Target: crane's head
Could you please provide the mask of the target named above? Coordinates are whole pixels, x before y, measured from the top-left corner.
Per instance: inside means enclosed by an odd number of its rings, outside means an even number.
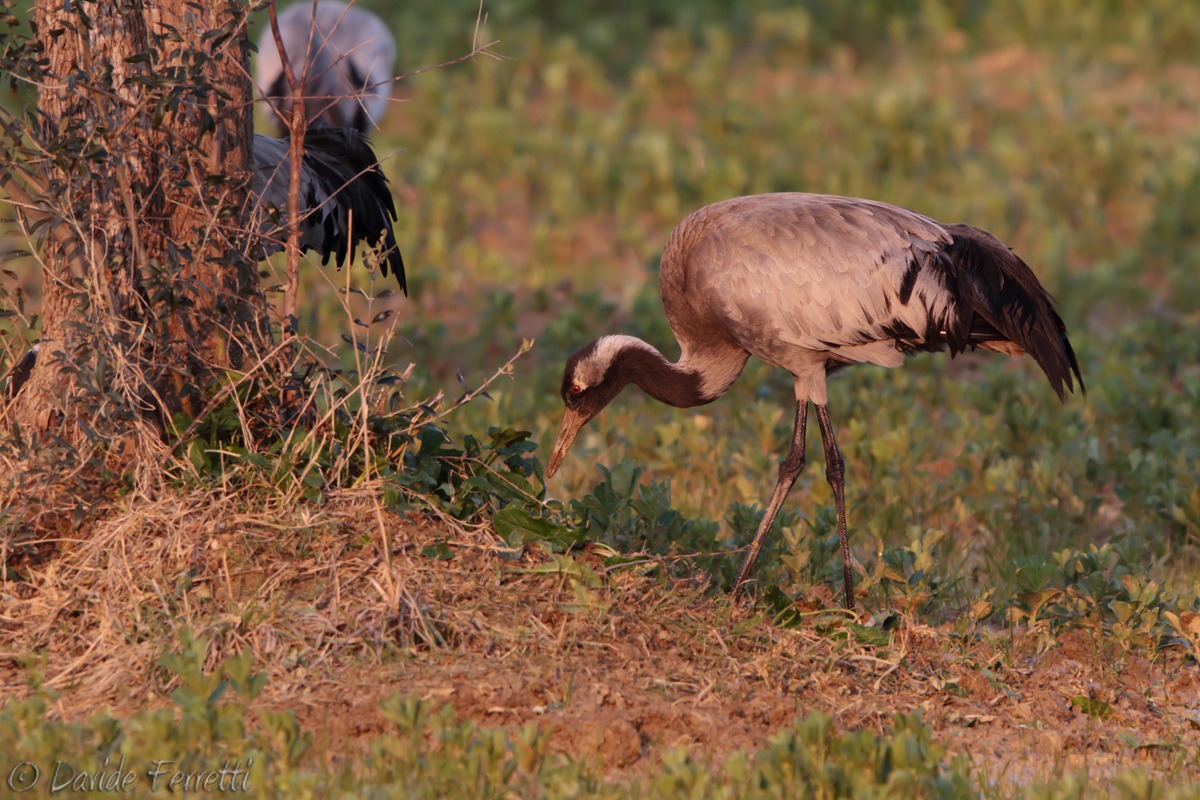
[[[566,410],[546,471],[546,479],[551,478],[559,468],[580,429],[620,393],[629,380],[622,370],[614,367],[620,354],[631,347],[632,337],[620,336],[606,336],[589,343],[569,357],[565,369],[560,391]]]

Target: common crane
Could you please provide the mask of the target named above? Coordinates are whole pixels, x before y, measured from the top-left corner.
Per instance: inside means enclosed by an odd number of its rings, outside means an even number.
[[[364,9],[333,0],[321,0],[314,5],[310,0],[303,0],[288,7],[277,16],[280,35],[295,78],[304,81],[301,92],[308,123],[322,122],[337,127],[353,127],[364,132],[378,125],[386,110],[391,94],[396,45],[390,30],[378,16]],[[272,30],[269,26],[260,35],[255,70],[255,80],[281,126],[285,128],[292,114],[292,95]]]
[[[909,210],[871,200],[801,193],[779,193],[736,198],[706,206],[684,219],[669,236],[661,259],[660,286],[664,308],[682,353],[674,364],[644,340],[624,335],[603,336],[576,351],[567,361],[560,390],[566,409],[546,472],[547,480],[558,470],[579,430],[632,382],[656,400],[678,407],[702,406],[722,396],[741,372],[750,354],[793,373],[796,426],[771,499],[745,556],[735,584],[734,598],[740,595],[775,518],[805,463],[805,436],[808,402],[814,403],[825,453],[826,474],[835,498],[847,609],[855,608],[844,495],[844,466],[827,408],[826,377],[831,372],[861,362],[897,368],[910,353],[949,349],[952,356],[975,347],[1011,355],[1030,354],[1040,366],[1062,402],[1074,379],[1085,390],[1077,359],[1051,298],[1028,266],[991,233],[963,224],[946,225]]]

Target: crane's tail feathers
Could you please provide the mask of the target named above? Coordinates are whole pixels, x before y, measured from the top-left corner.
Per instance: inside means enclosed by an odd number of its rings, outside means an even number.
[[[1029,353],[1042,368],[1060,399],[1065,401],[1065,391],[1074,391],[1073,377],[1082,393],[1086,393],[1077,358],[1068,339],[1066,327],[1054,308],[1052,299],[1028,266],[1005,245],[986,231],[962,224],[946,226],[953,239],[944,254],[954,262],[960,296],[974,313],[961,313],[947,331],[947,339],[952,355],[974,345],[1009,354]]]
[[[364,241],[371,246],[382,246],[385,260],[381,264],[381,272],[385,277],[391,270],[404,294],[408,294],[403,260],[395,238],[392,222],[398,218],[386,178],[366,137],[358,130],[317,125],[308,128],[305,137],[305,163],[328,189],[339,212],[326,218],[326,246],[322,251],[323,263],[328,263],[329,255],[334,254],[339,265],[354,257],[357,244]]]

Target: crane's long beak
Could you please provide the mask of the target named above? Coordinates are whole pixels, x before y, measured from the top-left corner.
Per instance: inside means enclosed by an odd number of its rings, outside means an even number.
[[[565,412],[558,436],[551,453],[550,460],[546,470],[546,479],[548,480],[553,477],[563,461],[578,432],[591,417],[568,408]]]

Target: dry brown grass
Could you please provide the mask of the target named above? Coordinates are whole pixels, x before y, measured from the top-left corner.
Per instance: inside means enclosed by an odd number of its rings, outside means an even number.
[[[606,572],[597,553],[575,555],[603,577],[596,587],[552,570],[540,549],[514,554],[486,528],[471,530],[422,514],[400,516],[381,509],[375,485],[332,494],[323,507],[263,501],[261,493],[196,492],[127,499],[85,539],[65,543],[56,557],[28,566],[0,594],[0,684],[6,698],[22,697],[38,684],[55,690],[61,716],[81,719],[104,707],[119,715],[167,704],[171,677],[155,663],[161,654],[176,647],[183,627],[209,640],[208,664],[249,647],[270,684],[254,702],[259,708],[291,708],[318,740],[317,753],[354,750],[386,727],[379,701],[399,691],[454,705],[460,716],[488,726],[514,728],[533,722],[553,732],[554,747],[574,755],[600,754],[611,773],[649,769],[667,749],[683,747],[706,759],[762,745],[768,736],[814,708],[834,715],[838,727],[882,730],[897,713],[919,710],[951,752],[972,756],[993,779],[1023,782],[1087,766],[1094,776],[1134,765],[1171,775],[1199,746],[1200,678],[1180,657],[1124,652],[1085,632],[1069,632],[1048,645],[1025,633],[961,625],[932,627],[910,617],[883,649],[860,644],[840,625],[838,614],[815,613],[803,629],[780,628],[707,592],[701,582],[660,582],[629,569]],[[1070,702],[1081,695],[1111,704],[1115,714],[1105,722],[1077,711]],[[429,558],[422,550],[440,541],[454,549],[451,561]],[[809,594],[814,608],[832,606],[828,591],[819,586]]]

